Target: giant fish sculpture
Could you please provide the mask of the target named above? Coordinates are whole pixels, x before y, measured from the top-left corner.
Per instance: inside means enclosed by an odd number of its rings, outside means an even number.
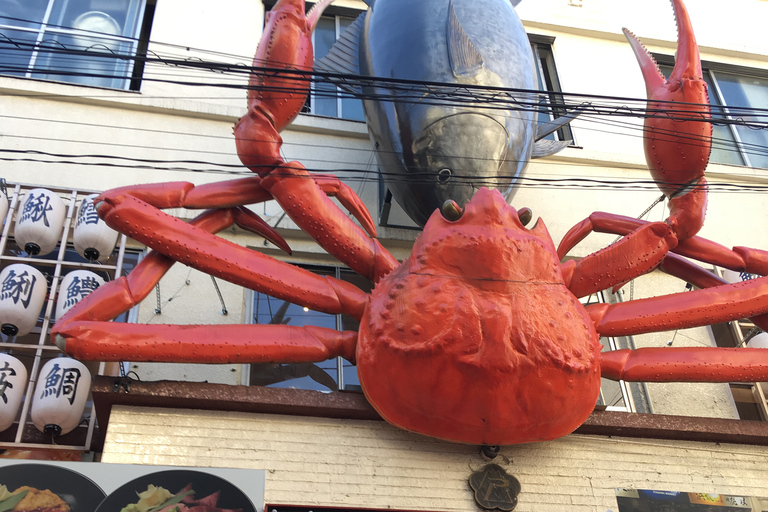
[[[509,0],[365,0],[369,7],[345,32],[326,57],[316,62],[315,67],[319,71],[396,79],[401,82],[393,89],[389,83],[363,81],[362,87],[349,88],[353,94],[361,94],[370,137],[374,144],[381,172],[393,196],[415,222],[423,226],[431,214],[449,199],[463,207],[481,185],[496,187],[509,199],[530,158],[553,154],[568,145],[568,141],[539,140],[570,120],[566,117],[537,129],[536,99],[537,79],[531,46],[521,22]],[[480,86],[518,90],[506,109],[492,108],[476,103],[445,102],[444,94],[456,91],[453,86]],[[434,84],[431,88],[417,87],[416,82]]]

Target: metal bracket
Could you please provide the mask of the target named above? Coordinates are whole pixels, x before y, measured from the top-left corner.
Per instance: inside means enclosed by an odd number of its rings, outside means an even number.
[[[122,389],[126,393],[130,393],[132,379],[128,377],[119,378],[114,380],[113,387],[113,393],[120,393]]]

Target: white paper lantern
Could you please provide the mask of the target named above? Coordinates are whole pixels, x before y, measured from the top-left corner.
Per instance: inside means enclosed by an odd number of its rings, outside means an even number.
[[[747,343],[747,347],[752,348],[768,348],[768,333],[763,332],[756,335],[750,339]]]
[[[4,193],[0,192],[0,225],[1,227],[7,215],[9,207],[9,202],[7,197]]]
[[[15,420],[24,395],[26,390],[27,376],[27,372],[26,368],[20,360],[14,357],[4,353],[0,353],[0,431],[5,431],[12,425]]]
[[[59,196],[46,189],[32,189],[27,192],[22,202],[21,207],[17,214],[17,219],[14,234],[17,244],[25,250],[30,255],[47,254],[54,250],[62,235],[62,230],[66,214],[64,203]]]
[[[86,259],[93,261],[97,260],[104,261],[111,255],[117,241],[118,233],[107,225],[98,215],[94,205],[94,198],[98,196],[94,194],[84,198],[79,208],[73,236],[73,243],[77,252]]]
[[[85,270],[76,270],[70,272],[63,277],[60,284],[58,294],[55,313],[55,318],[58,320],[73,306],[100,286],[104,284],[104,280],[98,275],[93,272]]]
[[[27,334],[35,327],[46,297],[48,284],[44,275],[38,270],[28,265],[22,264],[13,264],[4,268],[0,274],[0,332],[9,336],[22,336]]]
[[[90,372],[82,363],[66,356],[49,360],[42,368],[38,376],[31,409],[31,418],[35,426],[42,432],[54,435],[64,435],[75,429],[81,421],[91,384]]]
[[[758,277],[757,275],[746,272],[739,272],[728,269],[722,269],[723,278],[726,282],[731,283],[736,283],[752,279]]]

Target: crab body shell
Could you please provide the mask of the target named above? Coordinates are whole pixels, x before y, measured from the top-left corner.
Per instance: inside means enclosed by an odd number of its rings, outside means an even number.
[[[506,204],[500,192],[481,189],[458,221],[450,222],[437,213],[432,216],[408,260],[377,284],[360,327],[357,350],[358,375],[366,396],[383,417],[398,427],[450,440],[475,444],[508,444],[553,439],[571,433],[593,410],[600,388],[599,355],[601,347],[594,327],[581,303],[565,287],[553,242],[541,221],[531,230],[524,229],[514,208]]]

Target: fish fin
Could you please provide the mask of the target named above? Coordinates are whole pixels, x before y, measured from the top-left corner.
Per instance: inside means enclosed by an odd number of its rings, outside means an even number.
[[[559,141],[547,139],[543,139],[535,142],[533,148],[531,156],[532,159],[546,157],[557,153],[572,144],[571,140]]]
[[[510,4],[511,3],[513,7],[515,7],[520,4],[520,2],[523,0],[510,0]]]
[[[457,16],[453,6],[453,1],[451,1],[449,7],[449,14],[447,26],[447,39],[450,62],[454,76],[458,77],[464,75],[472,75],[478,72],[482,67],[484,62],[482,57],[473,44],[464,30]]]
[[[552,121],[538,125],[536,133],[535,140],[538,141],[543,139],[550,134],[556,131],[565,125],[568,124],[585,111],[587,107],[591,105],[591,103],[585,102],[578,106],[573,108],[566,114],[556,118]]]
[[[316,71],[349,75],[360,75],[359,60],[359,46],[360,36],[365,20],[366,13],[362,12],[347,28],[337,40],[329,51],[323,58],[315,60],[314,67]],[[359,85],[339,83],[338,87],[350,93],[360,95],[362,91]]]

